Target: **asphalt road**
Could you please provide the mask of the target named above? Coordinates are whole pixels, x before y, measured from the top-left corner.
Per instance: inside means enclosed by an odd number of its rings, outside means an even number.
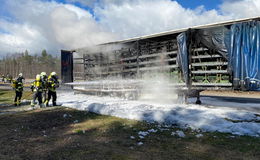
[[[260,98],[256,98],[240,97],[232,97],[216,96],[201,96],[204,97],[209,97],[217,99],[226,102],[224,101],[229,102],[244,103],[259,103],[259,108],[260,106]]]

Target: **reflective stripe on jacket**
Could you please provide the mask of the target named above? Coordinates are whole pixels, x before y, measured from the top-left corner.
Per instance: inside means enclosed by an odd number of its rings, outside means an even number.
[[[53,92],[56,92],[56,88],[60,87],[59,86],[59,84],[58,80],[53,78],[54,77],[49,76],[48,79],[48,89]]]
[[[13,87],[16,91],[21,92],[23,91],[23,83],[19,81],[15,80],[13,82]]]

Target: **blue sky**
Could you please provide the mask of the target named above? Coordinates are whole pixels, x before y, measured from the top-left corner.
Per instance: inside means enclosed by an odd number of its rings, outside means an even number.
[[[222,1],[223,0],[177,0],[177,2],[183,6],[185,8],[189,8],[193,9],[199,6],[204,5],[205,9],[209,10],[212,9],[217,9],[218,5],[220,5]]]
[[[216,7],[224,0],[175,0],[185,8],[189,8],[193,9],[199,6],[204,5],[207,10],[212,9],[218,8]],[[80,7],[85,7],[82,4],[78,3],[72,3]],[[66,0],[55,0],[58,2],[67,3]]]

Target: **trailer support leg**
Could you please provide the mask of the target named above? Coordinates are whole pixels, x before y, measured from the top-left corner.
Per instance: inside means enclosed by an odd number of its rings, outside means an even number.
[[[178,101],[177,99],[178,103],[184,104],[187,104],[188,102],[188,95],[186,93],[182,92],[178,94]]]
[[[200,99],[200,91],[199,93],[198,91],[197,96],[196,104],[200,104],[199,105],[202,103]]]
[[[184,104],[188,104],[188,95],[186,93],[184,96]]]

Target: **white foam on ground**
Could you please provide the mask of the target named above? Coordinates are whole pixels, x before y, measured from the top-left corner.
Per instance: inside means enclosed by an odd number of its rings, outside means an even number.
[[[189,127],[193,129],[212,132],[215,131],[235,134],[240,135],[260,136],[260,123],[255,122],[260,120],[259,113],[260,105],[255,103],[247,103],[225,102],[215,98],[202,97],[202,102],[206,105],[184,104],[164,104],[141,101],[129,101],[117,98],[92,96],[81,94],[75,94],[72,92],[60,92],[58,95],[58,101],[64,106],[92,112],[105,115],[109,115],[123,118],[139,120],[144,120],[150,122],[156,122],[170,124],[177,124],[180,128],[185,128]],[[254,108],[253,111],[246,108]],[[194,102],[194,99],[190,100]]]

